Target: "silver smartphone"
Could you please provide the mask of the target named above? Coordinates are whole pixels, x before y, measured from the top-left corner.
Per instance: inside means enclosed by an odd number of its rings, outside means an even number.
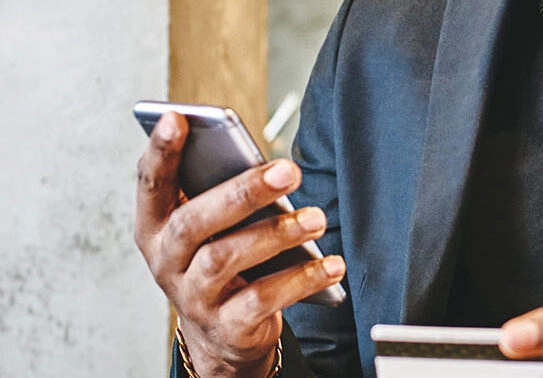
[[[134,107],[134,114],[148,136],[163,113],[174,111],[185,116],[189,124],[189,133],[182,154],[179,172],[180,186],[189,199],[239,174],[249,168],[264,164],[266,160],[251,137],[238,115],[232,109],[214,106],[148,101],[140,101]],[[322,258],[323,254],[314,241],[308,241],[299,246],[283,252],[267,261],[241,273],[246,280],[251,281],[294,265],[300,264],[312,259]],[[286,196],[282,196],[273,204],[258,211],[235,227],[239,228],[259,220],[287,212],[291,212],[295,209]],[[304,302],[336,306],[345,300],[346,293],[341,285],[338,283],[303,300]]]

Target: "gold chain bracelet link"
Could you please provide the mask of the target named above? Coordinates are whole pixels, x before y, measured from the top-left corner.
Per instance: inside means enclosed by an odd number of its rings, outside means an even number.
[[[179,344],[179,349],[181,356],[183,360],[183,364],[184,368],[188,374],[189,378],[201,378],[195,370],[191,357],[189,353],[183,336],[181,330],[179,317],[177,322],[176,337]],[[279,337],[276,348],[276,353],[274,365],[272,369],[266,378],[278,378],[282,370],[283,358],[283,349],[281,339]]]

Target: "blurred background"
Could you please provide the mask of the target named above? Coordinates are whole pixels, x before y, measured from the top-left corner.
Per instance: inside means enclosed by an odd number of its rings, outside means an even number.
[[[148,140],[132,116],[131,107],[139,99],[167,100],[168,92],[168,0],[95,0],[88,2],[57,0],[0,0],[0,111],[3,117],[0,151],[2,196],[0,203],[0,377],[153,377],[168,376],[168,302],[153,280],[132,239],[135,202],[136,163]],[[271,0],[269,4],[269,82],[268,104],[270,116],[289,91],[302,95],[314,60],[340,2],[336,0]],[[272,156],[288,156],[290,143],[298,122],[296,114],[272,143]]]

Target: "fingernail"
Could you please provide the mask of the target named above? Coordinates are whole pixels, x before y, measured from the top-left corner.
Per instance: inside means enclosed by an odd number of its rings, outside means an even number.
[[[325,227],[326,223],[326,219],[322,211],[314,206],[309,208],[305,208],[301,210],[297,213],[296,219],[297,221],[305,231],[311,232],[315,232],[321,230]]]
[[[340,256],[329,256],[324,259],[323,264],[325,270],[329,277],[335,277],[342,276],[345,271],[345,264],[343,260]]]
[[[264,180],[267,184],[276,189],[283,189],[291,185],[295,180],[295,175],[293,170],[290,164],[286,160],[282,160],[271,166],[265,173],[264,176]]]
[[[503,343],[508,349],[517,352],[521,352],[537,348],[539,343],[539,327],[532,321],[527,320],[515,322],[505,327],[502,336]]]

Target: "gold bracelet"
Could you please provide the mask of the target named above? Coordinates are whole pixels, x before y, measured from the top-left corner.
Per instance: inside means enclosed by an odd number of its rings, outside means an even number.
[[[201,378],[197,373],[194,368],[193,362],[186,346],[184,338],[181,331],[180,322],[179,317],[177,323],[176,335],[179,345],[179,350],[183,360],[183,365],[185,369],[188,374],[189,378]],[[283,358],[283,349],[282,345],[281,338],[279,338],[276,347],[276,353],[275,357],[274,366],[266,377],[267,378],[278,378],[282,370]]]
[[[185,369],[188,374],[189,378],[202,378],[195,372],[192,360],[185,343],[179,324],[179,318],[178,320],[178,325],[176,331],[176,337],[178,341],[179,345],[179,350],[183,360],[183,365]]]
[[[268,375],[267,378],[278,378],[280,375],[282,370],[283,360],[283,349],[281,339],[282,338],[278,338],[276,348],[276,352],[274,365],[272,369]]]

